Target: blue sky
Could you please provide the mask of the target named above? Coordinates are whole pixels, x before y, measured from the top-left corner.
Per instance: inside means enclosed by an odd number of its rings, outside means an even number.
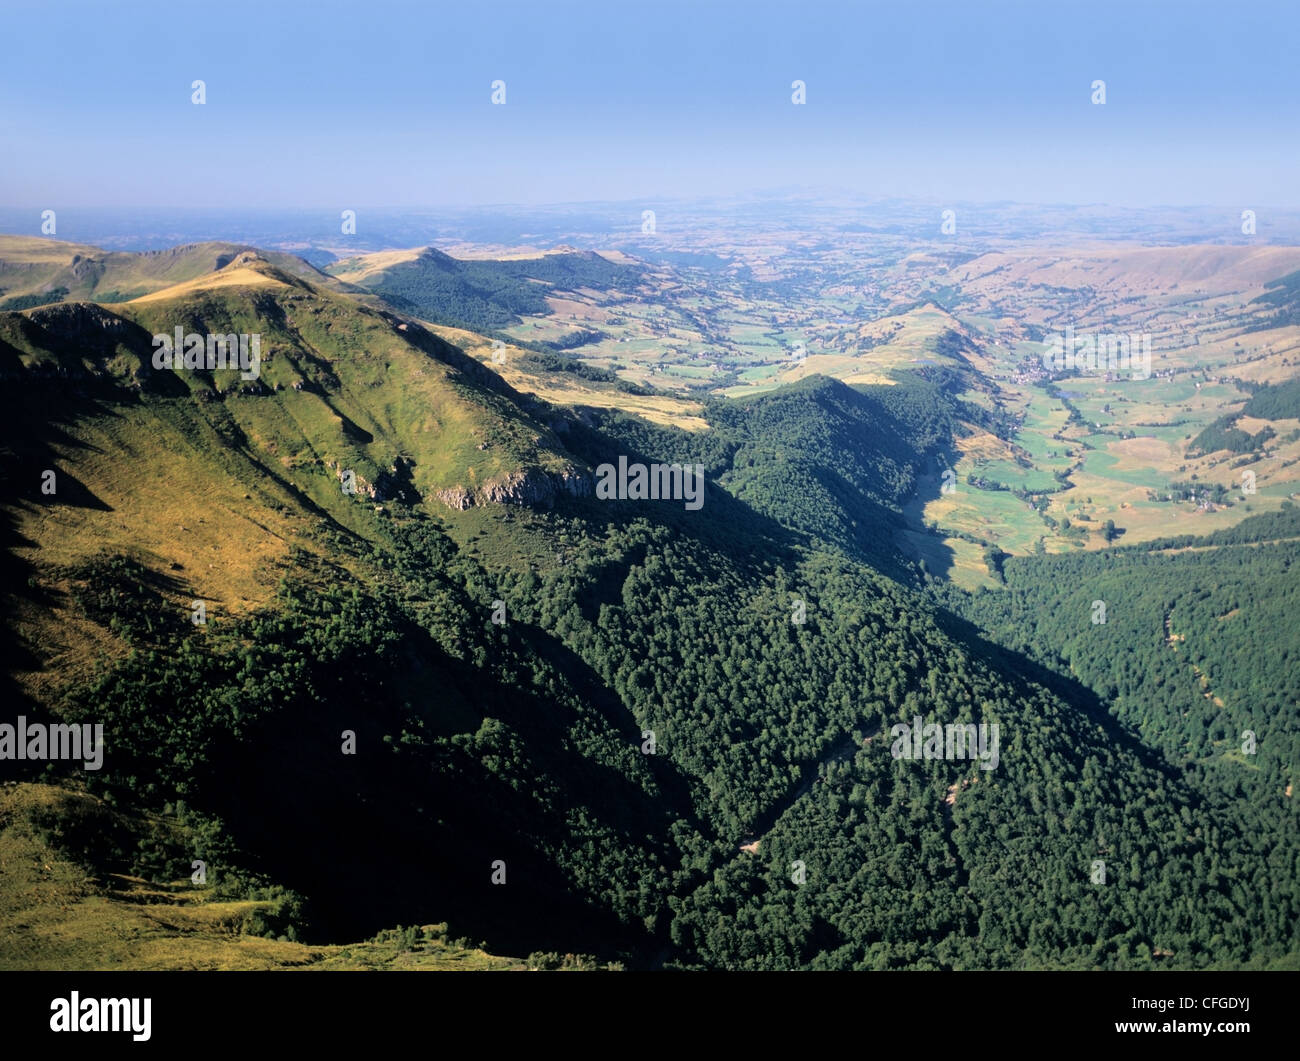
[[[952,200],[1300,207],[1300,2],[977,3],[637,2],[564,3],[230,2],[69,3],[2,0],[6,56],[0,75],[0,206],[47,207],[355,208],[713,196],[793,187]],[[807,105],[791,104],[791,81],[806,81]],[[206,81],[207,104],[191,104],[191,81]],[[1106,80],[1107,104],[1090,103],[1093,80]],[[494,79],[506,81],[506,105],[489,102]]]

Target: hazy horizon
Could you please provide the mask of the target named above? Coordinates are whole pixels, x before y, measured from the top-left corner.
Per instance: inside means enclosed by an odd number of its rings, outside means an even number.
[[[1257,231],[1243,233],[1242,215],[1235,208],[1209,205],[1129,208],[1098,204],[981,203],[894,198],[871,199],[831,193],[788,192],[784,194],[484,206],[359,207],[352,210],[352,231],[344,235],[341,210],[331,208],[59,207],[53,232],[46,226],[44,209],[0,206],[0,234],[36,236],[111,250],[147,251],[213,240],[281,249],[319,262],[367,252],[425,245],[605,249],[641,255],[673,247],[683,251],[724,231],[742,239],[746,233],[783,231],[792,245],[814,233],[851,232],[941,245],[974,253],[1015,242],[1066,245],[1101,243],[1183,246],[1197,244],[1300,245],[1300,210],[1257,208]],[[942,224],[951,210],[956,231],[945,234]],[[655,216],[653,232],[642,230],[647,210]]]

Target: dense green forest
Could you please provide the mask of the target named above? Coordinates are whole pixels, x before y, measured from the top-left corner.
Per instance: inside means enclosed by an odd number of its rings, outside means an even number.
[[[1247,453],[1257,450],[1270,439],[1275,436],[1275,432],[1267,426],[1253,435],[1235,426],[1238,414],[1233,414],[1220,418],[1208,425],[1194,438],[1188,452],[1202,454],[1223,450],[1235,453]]]
[[[1300,512],[1289,504],[1282,511],[1254,517],[1202,539],[1183,537],[1100,553],[1015,558],[1005,562],[1006,591],[969,593],[935,584],[933,595],[1000,647],[1043,667],[1062,696],[1093,701],[1161,758],[1157,768],[1191,793],[1199,813],[1215,825],[1198,886],[1251,901],[1260,919],[1300,920],[1296,882],[1300,877],[1300,820],[1292,793],[1300,754],[1300,639],[1295,618],[1300,601]],[[1222,930],[1211,917],[1197,916],[1198,931],[1215,934]],[[1229,836],[1234,846],[1231,857],[1223,845]]]
[[[1300,418],[1300,379],[1278,384],[1267,384],[1256,389],[1241,411],[1242,415],[1272,420]]]

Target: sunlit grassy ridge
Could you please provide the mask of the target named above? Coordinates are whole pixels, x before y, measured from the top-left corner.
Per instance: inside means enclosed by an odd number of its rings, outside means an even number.
[[[96,247],[48,239],[0,234],[0,310],[26,308],[51,302],[88,300],[115,304],[218,273],[238,256],[254,250],[246,245],[216,241],[190,244],[157,251],[136,253],[104,251]],[[341,285],[295,256],[267,250],[257,255],[289,272],[311,278],[317,284],[341,289]]]

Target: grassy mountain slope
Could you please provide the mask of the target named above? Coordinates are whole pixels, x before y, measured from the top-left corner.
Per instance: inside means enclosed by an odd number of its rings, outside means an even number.
[[[422,510],[422,496],[441,487],[434,452],[461,489],[504,484],[571,464],[537,446],[547,429],[531,422],[496,378],[428,334],[308,290],[258,264],[271,283],[192,290],[111,313],[93,306],[61,306],[5,319],[7,369],[20,384],[7,400],[6,478],[24,498],[9,508],[11,664],[19,703],[32,715],[110,711],[110,741],[128,767],[103,784],[113,798],[191,797],[236,826],[216,830],[257,866],[260,856],[307,876],[319,858],[276,836],[283,827],[315,835],[313,822],[354,820],[374,850],[343,877],[318,920],[343,933],[352,922],[346,897],[387,874],[410,899],[426,870],[388,830],[360,825],[356,792],[337,791],[295,741],[338,758],[342,730],[352,727],[377,758],[361,771],[374,790],[359,801],[391,806],[422,786],[407,769],[384,765],[382,736],[403,732],[402,718],[421,703],[415,732],[467,729],[429,798],[440,809],[473,799],[457,772],[479,773],[476,741],[512,740],[490,724],[480,735],[478,701],[508,700],[529,726],[563,727],[510,679],[519,649],[488,649],[489,588],[471,604],[463,573],[451,580],[443,571],[447,555],[412,531],[421,588],[410,604],[380,604],[393,560],[368,555],[392,533],[373,499]],[[194,329],[260,330],[270,352],[258,385],[234,383],[234,372],[187,375],[155,371],[148,361],[148,335],[177,321]],[[583,772],[564,761],[583,752],[538,740],[549,766],[487,804],[507,816],[489,835],[523,833],[502,847],[527,866],[537,814],[510,807]],[[431,835],[449,827],[460,840],[425,838],[441,859],[486,842],[472,825],[486,810],[472,805],[451,826],[429,820]],[[468,634],[440,615],[472,610],[485,616],[484,631]],[[57,490],[47,503],[28,475],[48,465],[57,473]],[[244,679],[235,665],[252,642],[271,653]],[[217,764],[255,778],[233,793],[214,780]],[[189,861],[167,846],[146,867],[155,875]],[[353,629],[344,616],[362,590],[373,615]],[[357,469],[358,494],[344,495],[332,465]],[[410,828],[425,812],[413,806],[397,814],[392,828]],[[358,916],[368,927],[395,923],[371,906]],[[207,626],[189,623],[196,598],[207,603]],[[557,804],[572,815],[586,798],[571,792]],[[283,766],[280,755],[308,759],[304,774]],[[181,661],[159,674],[156,663],[180,649]],[[284,818],[268,823],[265,806],[281,807]],[[158,680],[172,687],[157,712]],[[130,862],[130,845],[105,857]],[[294,737],[293,725],[325,727]],[[330,856],[350,865],[356,849]],[[264,745],[246,736],[251,723]],[[440,631],[435,642],[420,622]]]
[[[609,373],[564,354],[547,354],[499,340],[495,347],[492,339],[471,331],[423,321],[434,333],[491,368],[516,390],[558,406],[621,410],[660,425],[700,432],[709,426],[703,417],[701,403],[661,391],[631,386]]]
[[[33,237],[0,235],[0,310],[18,310],[54,302],[83,300],[118,303],[211,275],[254,248],[226,242],[204,242],[149,252],[106,252],[95,247]],[[345,287],[293,255],[270,251],[257,254],[286,272],[308,278],[316,284],[341,290]]]

